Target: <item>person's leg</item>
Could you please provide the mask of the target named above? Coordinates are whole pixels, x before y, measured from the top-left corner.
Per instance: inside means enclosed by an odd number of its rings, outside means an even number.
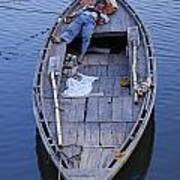
[[[83,22],[82,16],[80,15],[81,16],[77,16],[73,22],[71,23],[69,27],[68,27],[61,33],[60,38],[64,40],[66,43],[67,41],[67,44],[71,43],[76,36],[80,33]]]
[[[87,51],[88,47],[89,47],[92,35],[94,33],[95,25],[96,27],[96,22],[93,20],[95,19],[89,18],[87,19],[86,20],[84,24],[83,25],[82,30],[81,34],[82,32],[82,41],[81,52],[81,56],[84,56]]]
[[[64,29],[62,33],[61,33],[59,37],[55,36],[52,36],[52,41],[55,43],[60,43],[62,41],[66,42],[67,44],[71,43],[76,36],[80,33],[82,24],[83,22],[83,20],[80,14],[79,16],[77,16],[74,20],[68,27]]]

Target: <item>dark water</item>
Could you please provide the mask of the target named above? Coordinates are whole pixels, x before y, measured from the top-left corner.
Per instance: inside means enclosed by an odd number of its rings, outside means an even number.
[[[37,159],[36,150],[36,135],[34,118],[32,108],[32,98],[31,94],[33,75],[37,61],[39,49],[43,46],[44,39],[47,37],[47,32],[53,23],[59,11],[64,9],[70,2],[69,0],[0,0],[0,94],[0,180],[41,180]],[[153,40],[155,45],[158,63],[158,90],[155,115],[156,125],[154,148],[151,164],[147,174],[146,179],[155,180],[180,180],[179,164],[180,158],[180,142],[179,138],[180,132],[180,98],[179,94],[180,90],[180,29],[180,1],[176,0],[166,0],[150,1],[144,0],[138,1],[128,0],[134,6],[151,30]],[[138,175],[135,174],[134,179],[138,179]]]

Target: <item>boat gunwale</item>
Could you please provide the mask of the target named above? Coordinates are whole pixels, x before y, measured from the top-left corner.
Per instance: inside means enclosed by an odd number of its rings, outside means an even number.
[[[140,32],[143,38],[144,48],[145,49],[147,49],[146,54],[146,60],[149,68],[150,68],[148,73],[150,73],[150,74],[153,79],[154,84],[154,88],[147,93],[145,98],[141,109],[141,113],[139,113],[139,118],[137,118],[137,121],[131,131],[131,132],[128,137],[122,145],[120,149],[121,152],[126,145],[127,147],[125,152],[127,153],[125,157],[124,158],[123,163],[117,163],[118,161],[113,162],[112,167],[115,167],[113,173],[110,174],[110,178],[114,177],[121,168],[126,162],[138,143],[141,138],[143,133],[145,130],[148,123],[155,103],[156,89],[156,82],[157,84],[156,75],[156,59],[154,53],[154,51],[150,37],[146,30],[146,29],[142,21],[137,14],[129,4],[124,0],[118,0],[119,3],[121,3],[138,25]],[[59,148],[56,143],[57,142],[54,142],[55,150],[53,150],[53,149],[49,142],[47,137],[46,136],[45,131],[41,124],[41,121],[39,115],[36,115],[39,113],[37,109],[40,105],[36,104],[38,100],[36,99],[39,98],[41,102],[42,101],[43,101],[42,91],[41,87],[37,84],[38,80],[38,75],[42,84],[43,69],[43,65],[44,67],[45,65],[46,56],[48,56],[48,51],[52,45],[50,41],[50,37],[57,29],[59,25],[58,21],[57,20],[50,32],[43,50],[43,52],[40,59],[41,59],[38,65],[34,80],[34,89],[33,93],[34,97],[33,102],[34,111],[37,125],[44,144],[48,152],[51,156],[51,158],[57,167],[58,169],[59,167],[57,155],[58,154],[55,154]],[[57,18],[62,17],[64,17],[70,11],[75,7],[78,2],[78,0],[76,0],[72,2],[72,4]],[[132,133],[133,135],[135,130],[136,130],[135,137],[129,145],[127,146],[128,141],[132,138]],[[44,116],[44,121],[46,124],[48,131],[51,131],[49,127],[48,126],[48,121]],[[40,91],[40,95],[36,96],[38,95],[34,92],[36,88],[40,88],[39,91]],[[145,113],[144,118],[141,118],[144,111]],[[139,127],[137,131],[137,126],[139,126]],[[151,56],[148,55],[151,54]],[[48,133],[51,134],[51,132]],[[140,127],[139,125],[140,122]]]

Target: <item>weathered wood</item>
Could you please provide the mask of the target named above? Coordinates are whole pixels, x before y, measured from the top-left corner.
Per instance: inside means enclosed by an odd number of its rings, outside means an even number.
[[[76,122],[80,122],[84,121],[84,116],[85,102],[85,98],[78,98],[72,99],[66,98],[62,98],[61,101],[61,106],[63,107],[63,111],[61,111],[62,117],[64,122],[65,121]]]
[[[97,122],[98,120],[98,112],[99,102],[97,97],[90,97],[92,98],[88,98],[87,111],[86,121],[89,122]]]
[[[77,127],[76,132],[76,144],[79,145],[83,146],[85,142],[85,137],[84,139],[85,135],[85,123],[77,123],[75,126]]]
[[[109,55],[107,54],[108,55],[104,54],[89,54],[86,56],[87,60],[88,63],[86,64],[91,65],[108,65],[108,63]]]
[[[100,169],[94,168],[95,169],[91,168],[91,169],[82,168],[80,169],[63,169],[63,170],[67,176],[71,179],[76,180],[99,180],[97,179],[102,178],[104,179],[109,172],[111,170],[104,168],[105,169],[99,168]]]
[[[80,157],[80,156],[82,152],[82,148],[78,146],[74,145],[70,145],[68,146],[64,146],[61,151],[70,161],[74,161],[72,160],[76,158],[76,157]]]
[[[124,66],[123,65],[123,69],[121,66],[114,65],[112,65],[108,67],[108,76],[112,77],[113,76],[128,76],[128,71],[129,73],[128,67]]]
[[[132,97],[124,97],[123,100],[123,106],[122,104],[123,108],[123,115],[122,119],[125,121],[132,121],[133,119],[133,109],[134,103],[133,105]]]
[[[85,168],[89,169],[94,168],[98,168],[99,166],[99,164],[101,160],[102,149],[100,148],[86,148],[88,149],[84,149],[82,153],[80,164],[80,168]]]
[[[114,150],[112,149],[103,149],[101,155],[100,163],[99,164],[99,168],[105,168],[109,166],[110,162],[112,162],[112,161],[114,158]]]
[[[110,121],[112,118],[112,98],[110,97],[105,97],[103,98],[99,98],[99,113],[98,120],[103,121]]]
[[[145,79],[147,76],[148,69],[146,61],[145,49],[146,48],[142,46],[144,45],[140,45],[138,48],[138,55],[137,53],[138,58],[137,67],[137,71],[139,78],[141,81],[145,81]]]
[[[62,129],[63,133],[63,144],[65,145],[69,145],[76,144],[77,140],[77,126],[73,123],[63,123],[63,131]]]
[[[125,126],[124,124],[116,123],[104,123],[100,125],[100,141],[102,145],[113,146],[113,145],[117,146],[121,145],[124,140],[125,132]]]
[[[100,92],[104,92],[104,95],[107,96],[113,96],[114,87],[115,79],[114,77],[101,77],[99,81],[99,90]]]
[[[86,75],[91,76],[95,76],[99,77],[100,76],[107,76],[107,66],[105,65],[98,66],[96,65],[88,65],[84,66],[80,66],[79,68],[79,72]]]
[[[120,97],[116,98],[113,98],[112,107],[112,121],[119,122],[117,121],[122,121],[123,120],[122,117],[123,109],[122,98]]]
[[[92,148],[94,144],[96,146],[99,145],[99,143],[100,139],[99,141],[100,128],[98,123],[88,123],[86,124],[85,125],[85,140],[84,145],[92,146]]]
[[[54,107],[53,103],[53,99],[44,99],[45,105],[44,107],[45,109],[44,113],[45,111],[45,115],[49,122],[54,122],[55,124],[54,112],[53,107]]]

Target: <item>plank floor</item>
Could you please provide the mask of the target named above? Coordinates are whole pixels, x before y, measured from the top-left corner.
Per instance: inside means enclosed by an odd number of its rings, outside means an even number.
[[[79,146],[84,147],[77,162],[74,158],[75,163],[74,168],[103,168],[108,166],[114,157],[114,152],[124,141],[135,122],[139,110],[139,106],[134,106],[131,96],[129,94],[129,88],[124,88],[120,86],[120,81],[124,76],[128,76],[129,70],[128,60],[124,53],[120,54],[106,54],[102,55],[96,54],[89,54],[85,59],[82,66],[79,67],[78,71],[83,74],[91,76],[95,76],[100,78],[93,85],[92,93],[102,93],[103,96],[71,98],[64,98],[60,96],[60,107],[62,108],[61,115],[63,126],[63,142],[65,146],[76,145],[78,151]]]

